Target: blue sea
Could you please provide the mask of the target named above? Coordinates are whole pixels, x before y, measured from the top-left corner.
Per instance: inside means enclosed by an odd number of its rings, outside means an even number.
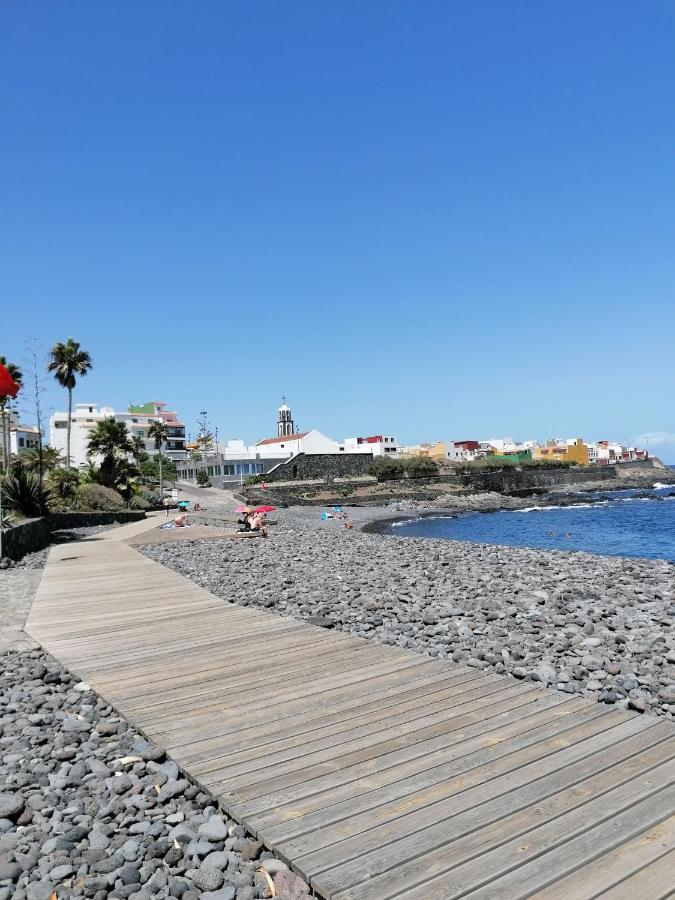
[[[583,551],[600,555],[661,559],[675,562],[675,495],[675,484],[646,491],[620,491],[580,494],[578,504],[573,506],[532,508],[522,510],[426,517],[401,522],[391,526],[391,533],[401,536],[439,538],[520,547]]]

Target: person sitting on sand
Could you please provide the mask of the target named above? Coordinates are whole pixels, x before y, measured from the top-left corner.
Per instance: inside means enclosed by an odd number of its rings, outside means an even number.
[[[241,527],[237,530],[240,532],[247,532],[251,531],[251,527],[250,516],[248,513],[245,513],[242,518],[238,519],[238,523]]]
[[[183,515],[176,516],[174,520],[174,527],[185,527],[187,524],[187,517],[184,513]]]

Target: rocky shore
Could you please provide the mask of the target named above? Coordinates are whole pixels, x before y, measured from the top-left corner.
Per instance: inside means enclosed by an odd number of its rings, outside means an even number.
[[[675,710],[675,646],[673,628],[675,617],[675,568],[671,563],[424,539],[400,538],[343,529],[339,521],[320,523],[317,511],[284,510],[267,541],[182,542],[141,548],[146,555],[173,568],[227,601],[268,609],[382,643],[396,645],[512,677],[537,681],[567,693],[590,696],[602,702],[671,718]],[[356,511],[355,520],[381,519],[382,511]]]

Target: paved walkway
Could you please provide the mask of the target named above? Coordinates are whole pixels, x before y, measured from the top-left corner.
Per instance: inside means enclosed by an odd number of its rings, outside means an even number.
[[[37,645],[24,632],[23,627],[42,574],[42,570],[19,567],[0,571],[0,655],[9,651],[18,652],[33,648]]]
[[[428,900],[459,897],[494,898],[663,898],[671,893],[675,858],[675,732],[671,722],[621,712],[543,688],[312,627],[306,623],[225,603],[181,576],[138,554],[125,540],[157,525],[153,521],[124,526],[93,540],[53,548],[27,623],[28,632],[72,671],[88,682],[148,737],[161,744],[190,775],[214,793],[224,807],[331,900]]]

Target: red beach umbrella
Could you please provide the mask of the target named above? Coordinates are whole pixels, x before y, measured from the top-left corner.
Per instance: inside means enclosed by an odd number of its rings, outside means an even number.
[[[259,513],[267,513],[275,510],[276,508],[273,506],[267,505],[263,505],[255,508],[254,512]]]
[[[0,397],[7,397],[16,398],[20,385],[14,381],[6,367],[0,364]]]

